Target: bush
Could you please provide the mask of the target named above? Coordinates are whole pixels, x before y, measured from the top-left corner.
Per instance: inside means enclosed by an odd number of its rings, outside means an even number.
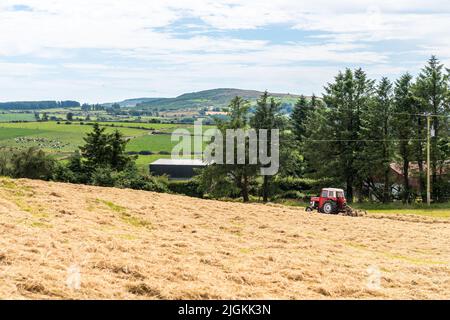
[[[204,194],[203,193],[200,189],[200,185],[197,181],[193,180],[188,180],[190,181],[170,181],[168,185],[169,190],[174,193],[181,194],[193,197],[196,197],[203,198]]]
[[[70,170],[69,167],[63,164],[59,163],[58,162],[54,169],[53,180],[56,181],[70,183],[79,183],[79,179],[77,174]]]
[[[283,191],[307,191],[313,189],[316,182],[315,180],[310,179],[298,178],[290,177],[287,177],[283,178],[276,178],[274,182],[275,187],[276,186],[278,190]]]
[[[434,186],[434,190],[435,196],[438,200],[440,202],[445,202],[450,200],[450,181],[449,177],[445,177],[439,181],[438,180]]]
[[[214,164],[203,169],[199,170],[198,175],[193,178],[199,186],[199,190],[203,192],[204,196],[217,199],[224,198],[239,198],[241,195],[241,191],[236,184],[230,177],[225,174],[221,175],[219,180],[216,174],[216,169]]]
[[[107,167],[96,167],[91,176],[90,184],[98,186],[109,187],[127,188],[132,189],[159,192],[169,192],[167,177],[157,177],[140,173],[135,166],[130,166],[122,171],[117,171]]]
[[[333,180],[327,179],[317,179],[319,180],[303,178],[287,177],[277,177],[273,182],[276,193],[285,193],[289,191],[296,191],[300,192],[304,194],[318,194],[322,188],[326,187],[330,187],[334,186]]]
[[[283,192],[278,194],[273,198],[278,199],[292,199],[308,201],[310,199],[305,194],[299,191],[294,190],[290,190],[290,191]]]
[[[169,192],[168,181],[167,177],[157,177],[145,174],[141,174],[135,167],[133,167],[121,172],[117,172],[115,176],[115,186],[121,188],[128,188],[132,189],[149,191],[160,192]]]
[[[56,161],[41,150],[40,150],[33,147],[26,150],[20,151],[13,153],[10,160],[10,175],[15,178],[27,178],[32,179],[51,180],[53,177],[53,173],[56,166]]]
[[[9,149],[1,149],[0,152],[0,176],[8,176],[12,175],[11,153],[11,150]]]
[[[78,184],[89,184],[91,176],[93,169],[86,166],[86,162],[82,158],[81,154],[78,152],[74,152],[66,161],[58,163],[55,169],[54,179],[55,181],[68,182]]]
[[[92,173],[91,178],[91,184],[97,186],[110,187],[114,187],[116,183],[116,179],[114,175],[114,171],[112,170],[108,167],[96,167]]]
[[[155,154],[151,151],[141,151],[137,153],[140,155],[151,155]]]

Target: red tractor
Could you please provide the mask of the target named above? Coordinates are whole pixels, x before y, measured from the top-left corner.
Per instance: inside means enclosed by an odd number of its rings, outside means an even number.
[[[306,208],[306,212],[311,212],[314,210],[318,210],[318,212],[329,214],[337,214],[343,212],[347,212],[349,208],[347,205],[347,200],[346,200],[344,191],[342,189],[328,188],[323,188],[319,197],[312,197],[310,202],[310,206]]]

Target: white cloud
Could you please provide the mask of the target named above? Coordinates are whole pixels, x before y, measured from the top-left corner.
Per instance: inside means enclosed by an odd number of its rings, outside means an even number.
[[[48,74],[54,72],[54,68],[45,65],[30,63],[12,63],[0,62],[1,77],[29,77],[38,76],[44,74]]]
[[[396,74],[407,67],[407,61],[398,66],[398,55],[413,60],[435,53],[445,61],[450,61],[450,37],[447,30],[450,18],[450,2],[438,0],[424,1],[415,0],[377,1],[345,0],[341,1],[319,0],[312,1],[286,0],[175,0],[157,1],[135,0],[1,0],[0,5],[0,62],[1,84],[6,84],[8,88],[19,87],[28,94],[38,97],[54,94],[79,99],[112,99],[119,96],[150,95],[175,94],[196,89],[220,86],[295,90],[304,92],[317,91],[339,69],[349,65],[362,65],[370,71],[378,67],[389,74]],[[302,32],[315,32],[302,40],[280,41],[272,36],[264,37],[264,30],[274,26],[279,25]],[[192,23],[182,26],[185,30],[173,32],[173,24],[184,19],[195,19],[201,28],[192,28]],[[238,30],[259,30],[261,38],[239,37]],[[384,44],[385,40],[396,41],[400,44],[393,48]],[[80,50],[95,53],[96,57],[84,57]],[[28,82],[13,82],[19,76],[28,77]],[[205,31],[217,31],[213,35]],[[45,82],[50,88],[42,87]],[[17,63],[7,62],[12,59]]]
[[[450,17],[450,6],[448,1],[429,1],[425,4],[420,1],[326,1],[320,0],[316,1],[280,0],[282,1],[252,0],[241,1],[233,0],[204,0],[131,1],[81,0],[76,1],[66,0],[3,0],[0,9],[0,46],[3,54],[14,53],[22,54],[44,48],[113,48],[122,49],[176,46],[180,42],[169,34],[157,32],[154,28],[165,27],[182,17],[193,17],[202,20],[212,28],[225,29],[253,29],[274,24],[290,24],[299,29],[331,32],[337,35],[357,34],[358,40],[365,36],[366,40],[409,39],[433,40],[435,34],[439,37],[446,36],[447,22]],[[210,44],[217,44],[217,40],[197,37],[187,44],[196,46],[203,43],[205,48]],[[13,5],[26,5],[34,11],[11,11]],[[230,39],[222,39],[225,44]]]

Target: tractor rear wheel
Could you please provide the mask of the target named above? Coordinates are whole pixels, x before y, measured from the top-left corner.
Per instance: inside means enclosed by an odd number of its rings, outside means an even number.
[[[336,214],[337,212],[337,204],[333,201],[328,201],[323,205],[323,209],[322,209],[325,214]]]

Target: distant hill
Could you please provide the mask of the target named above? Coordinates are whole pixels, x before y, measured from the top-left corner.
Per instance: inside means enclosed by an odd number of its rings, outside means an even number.
[[[175,98],[160,98],[150,99],[136,103],[136,107],[145,109],[173,110],[190,108],[217,107],[226,107],[234,97],[239,96],[250,101],[252,105],[255,104],[257,99],[263,94],[263,92],[252,90],[247,90],[224,88],[216,89],[184,94]],[[279,99],[282,103],[283,107],[293,106],[299,96],[294,94],[270,93],[270,95]]]
[[[122,107],[126,107],[124,108],[130,107],[134,107],[139,104],[150,102],[161,99],[162,98],[136,98],[134,99],[128,99],[121,102],[118,104]]]
[[[167,110],[198,109],[206,107],[214,107],[219,108],[226,107],[234,97],[239,96],[249,101],[251,105],[255,105],[257,100],[264,92],[253,90],[247,90],[227,88],[221,88],[190,93],[186,93],[174,98],[147,98],[149,97],[128,99],[117,103],[123,108],[153,109],[157,109],[161,111]],[[8,102],[0,103],[0,110],[33,110],[59,108],[67,108],[80,107],[80,103],[76,101],[22,101],[18,102]],[[283,109],[289,112],[299,97],[299,95],[287,93],[270,93],[270,95],[278,99],[281,103]],[[112,102],[108,103],[104,103],[101,105],[109,107],[115,103]]]

